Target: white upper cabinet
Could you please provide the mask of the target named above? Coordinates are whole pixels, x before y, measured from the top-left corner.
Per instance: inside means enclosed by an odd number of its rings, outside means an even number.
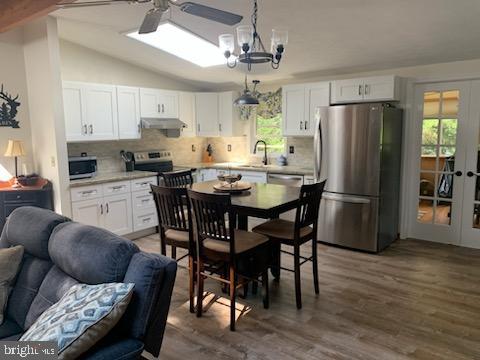
[[[332,97],[331,102],[332,104],[353,103],[375,101],[396,101],[400,100],[399,82],[397,77],[393,75],[383,76],[333,81],[332,86]]]
[[[282,91],[283,136],[314,136],[315,124],[315,115],[317,107],[325,106],[329,106],[330,94],[330,84],[326,82],[315,83],[283,86]]]
[[[88,136],[90,140],[113,140],[118,139],[118,115],[116,91],[116,87],[109,85],[85,84],[84,86],[85,112],[85,121],[88,125]]]
[[[195,116],[195,94],[188,92],[181,92],[179,95],[179,120],[185,123],[185,127],[182,129],[181,136],[191,137],[196,135]]]
[[[227,92],[222,92],[218,94],[219,98],[219,106],[218,110],[219,116],[219,136],[233,137],[234,136],[242,136],[246,135],[245,121],[240,121],[240,116],[239,109],[233,105],[234,102],[238,95],[236,92],[229,91]]]
[[[64,112],[66,128],[66,139],[71,142],[109,140],[114,140],[118,139],[118,116],[116,87],[111,85],[103,85],[68,82],[64,82],[63,86]]]
[[[68,142],[78,141],[82,141],[84,140],[88,130],[88,126],[85,122],[84,115],[85,113],[84,104],[82,100],[82,89],[81,84],[69,82],[64,82],[63,87],[63,94],[64,112],[65,120],[66,138]]]
[[[146,118],[179,118],[179,93],[175,91],[162,90],[156,89],[142,88],[140,91],[141,117]]]
[[[119,139],[141,139],[140,111],[140,93],[139,88],[121,86],[117,86],[118,121],[119,135]]]
[[[212,136],[219,136],[219,115],[218,111],[219,105],[219,97],[217,93],[195,93],[195,109],[197,128],[197,135],[205,137]]]

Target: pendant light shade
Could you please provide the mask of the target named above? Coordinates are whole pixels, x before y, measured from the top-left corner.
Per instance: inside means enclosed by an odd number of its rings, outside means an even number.
[[[255,95],[256,91],[256,87],[260,81],[256,80],[253,81],[254,85],[253,91],[252,93],[248,87],[247,78],[247,76],[245,76],[245,88],[241,96],[234,101],[234,105],[237,106],[243,106],[252,107],[257,106],[259,105],[259,101],[256,97]]]

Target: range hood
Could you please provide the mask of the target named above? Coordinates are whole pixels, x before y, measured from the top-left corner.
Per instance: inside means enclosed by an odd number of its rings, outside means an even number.
[[[167,137],[179,137],[181,129],[185,128],[187,125],[178,119],[171,119],[149,118],[141,118],[141,124],[142,128],[149,129],[156,129],[163,130]]]

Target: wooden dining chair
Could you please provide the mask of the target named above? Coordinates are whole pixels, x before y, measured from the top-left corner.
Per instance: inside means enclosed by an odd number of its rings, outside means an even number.
[[[193,178],[192,171],[190,170],[184,170],[180,171],[168,172],[162,174],[163,179],[165,186],[170,187],[184,187],[191,186],[193,183]]]
[[[263,296],[263,304],[265,308],[269,308],[268,271],[270,252],[270,243],[268,237],[250,232],[236,229],[236,217],[232,209],[230,195],[220,194],[207,194],[188,190],[189,198],[195,221],[197,253],[197,317],[202,316],[202,304],[205,278],[211,278],[228,285],[230,300],[230,330],[235,331],[235,315],[236,289],[251,281],[257,281],[261,277]],[[225,265],[228,269],[228,274],[224,276]]]
[[[312,261],[315,294],[319,294],[318,271],[317,246],[317,236],[319,207],[326,181],[309,185],[302,185],[300,195],[296,211],[295,222],[281,219],[274,219],[253,228],[252,231],[269,237],[272,242],[288,245],[293,247],[293,252],[281,251],[294,256],[294,270],[281,267],[281,269],[294,272],[295,280],[296,305],[298,309],[302,308],[301,290],[300,267],[308,261]],[[312,247],[312,256],[308,258],[300,255],[300,246],[311,241]]]
[[[188,256],[190,312],[194,313],[194,290],[196,258],[196,247],[193,235],[193,228],[190,204],[184,200],[187,198],[187,188],[173,188],[151,185],[151,189],[155,200],[159,222],[159,228],[161,247],[161,253],[166,256],[166,245],[172,246],[172,259],[179,261]],[[189,252],[177,260],[176,257],[176,247],[185,249]]]

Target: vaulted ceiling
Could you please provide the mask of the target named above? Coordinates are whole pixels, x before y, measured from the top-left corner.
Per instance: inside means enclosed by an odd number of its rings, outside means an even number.
[[[265,66],[254,76],[264,82],[334,73],[361,71],[480,58],[480,1],[475,0],[259,0],[259,32],[268,44],[271,30],[275,26],[289,29],[290,39],[280,70],[272,70]],[[142,44],[123,35],[127,31],[138,27],[150,5],[120,5],[63,10],[53,13],[59,20],[60,36],[67,40],[153,70],[196,82],[209,83],[216,86],[242,82],[244,74],[243,69],[230,70],[223,66],[202,68],[169,54]],[[235,29],[174,10],[169,16],[176,22],[217,44],[219,34],[228,32],[233,33]],[[196,0],[204,4],[244,15],[243,23],[249,23],[252,9],[252,0]]]

